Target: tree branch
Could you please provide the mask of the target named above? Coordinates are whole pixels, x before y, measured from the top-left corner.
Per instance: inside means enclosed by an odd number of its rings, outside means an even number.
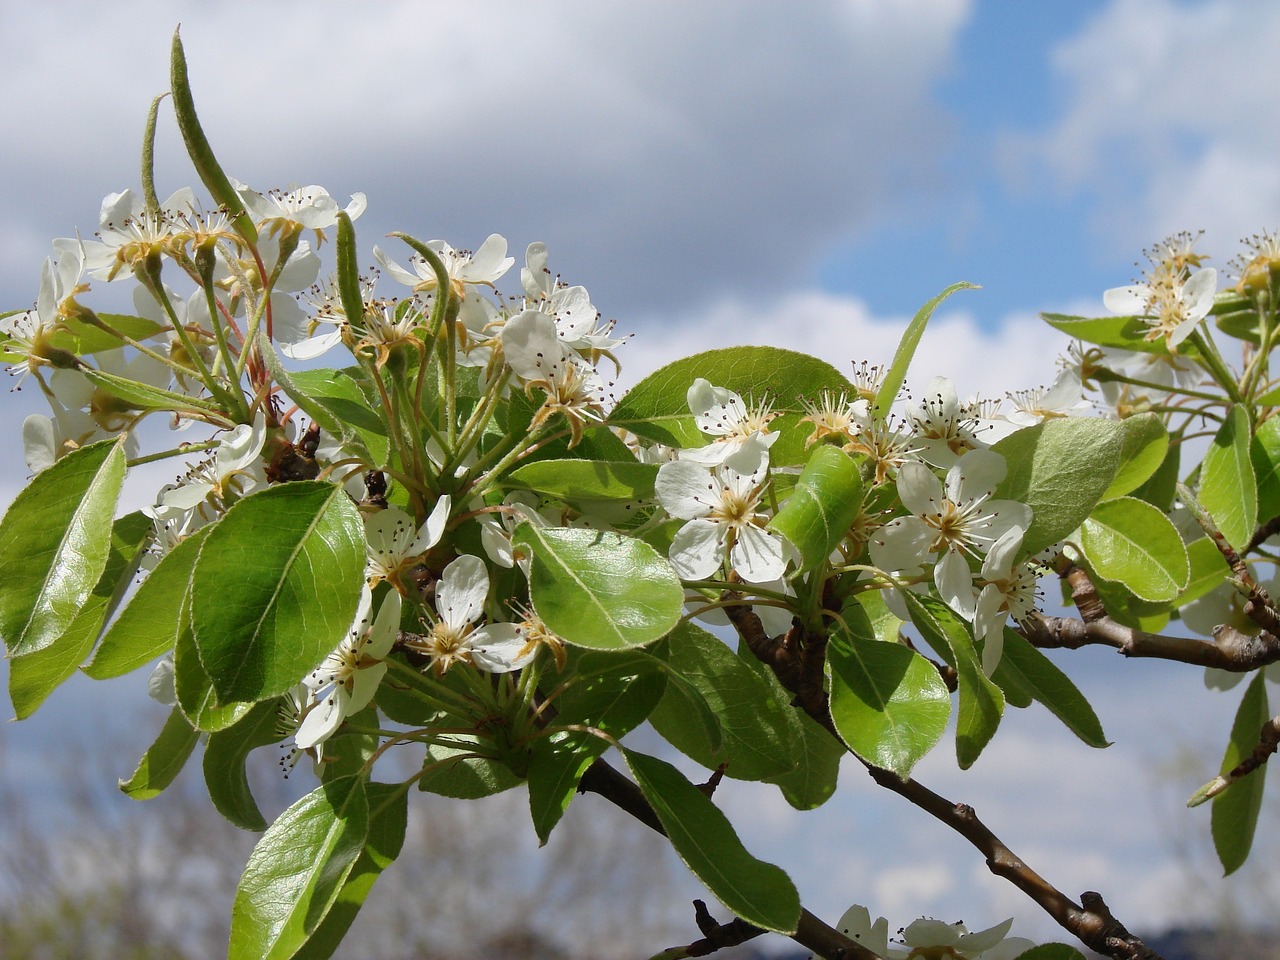
[[[1238,672],[1247,672],[1280,660],[1280,637],[1269,631],[1276,623],[1276,610],[1265,593],[1251,578],[1241,584],[1249,596],[1243,612],[1263,628],[1257,635],[1251,636],[1228,624],[1218,625],[1211,640],[1154,634],[1120,624],[1109,616],[1088,574],[1081,567],[1069,566],[1060,575],[1069,583],[1080,618],[1050,617],[1036,613],[1020,623],[1019,632],[1036,647],[1074,649],[1093,644],[1111,646],[1126,657],[1157,658]]]
[[[1034,871],[980,821],[972,807],[948,800],[911,778],[904,780],[891,772],[872,765],[859,758],[877,784],[899,794],[964,837],[983,854],[990,871],[1014,884],[1085,945],[1117,960],[1160,960],[1159,956],[1111,914],[1100,894],[1090,891],[1081,895],[1082,904],[1077,904]],[[796,627],[778,639],[768,639],[757,615],[747,606],[725,607],[742,640],[763,663],[772,668],[780,683],[795,695],[794,705],[802,709],[847,748],[833,725],[825,692],[818,698],[793,686],[799,678],[811,674],[812,665],[803,663],[807,652],[796,644]],[[820,649],[825,653],[825,639]]]
[[[666,836],[664,828],[640,788],[601,758],[596,758],[578,783],[578,792],[598,794],[660,834]],[[882,960],[879,956],[826,924],[808,911],[802,909],[799,925],[790,938],[822,957],[832,960]],[[769,932],[739,919],[724,925],[715,924],[715,929],[732,928],[734,936],[742,937],[735,944]],[[706,939],[712,938],[700,919],[699,926]],[[703,956],[714,951],[708,950],[704,953],[687,953],[682,956]],[[731,944],[726,942],[714,947],[715,951]],[[674,952],[673,957],[682,955]]]

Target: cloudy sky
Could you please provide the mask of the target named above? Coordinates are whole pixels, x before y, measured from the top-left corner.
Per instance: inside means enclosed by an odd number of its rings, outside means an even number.
[[[29,306],[51,237],[93,232],[102,196],[138,184],[137,149],[149,99],[166,88],[169,35],[180,18],[200,115],[228,173],[261,189],[319,182],[341,199],[363,190],[371,206],[357,226],[365,258],[389,229],[472,248],[496,230],[518,251],[535,238],[548,242],[555,268],[635,337],[624,353],[626,383],[683,353],[735,343],[774,343],[818,354],[845,369],[851,360],[887,361],[907,317],[945,285],[963,278],[984,288],[954,297],[925,338],[913,381],[948,372],[966,392],[998,393],[1047,381],[1065,344],[1035,319],[1039,310],[1101,312],[1101,290],[1133,280],[1142,249],[1173,230],[1205,230],[1200,247],[1222,269],[1244,235],[1280,225],[1278,6],[1265,0],[1085,0],[1065,5],[996,0],[850,0],[796,4],[722,2],[368,3],[253,4],[240,2],[0,3],[6,96],[0,99],[0,176],[6,199],[0,242],[0,307]],[[1103,753],[1074,746],[1045,716],[1017,715],[973,773],[961,774],[941,749],[921,777],[977,807],[1036,867],[1070,893],[1099,888],[1130,925],[1160,925],[1210,908],[1186,900],[1169,833],[1207,830],[1207,816],[1180,815],[1168,801],[1207,780],[1202,771],[1167,774],[1181,736],[1218,750],[1235,698],[1200,705],[1196,675],[1096,654],[1072,657],[1116,745]],[[778,811],[758,849],[785,863],[813,908],[833,919],[855,898],[903,923],[919,911],[983,924],[1017,911],[1029,934],[1044,929],[1032,908],[987,874],[964,846],[862,783],[850,764],[844,801],[799,819]],[[21,417],[39,408],[28,389],[0,420],[0,505],[24,483],[18,440]],[[0,733],[11,756],[57,735],[71,712],[55,699],[47,715]],[[172,123],[162,123],[157,174],[161,193],[195,182]]]

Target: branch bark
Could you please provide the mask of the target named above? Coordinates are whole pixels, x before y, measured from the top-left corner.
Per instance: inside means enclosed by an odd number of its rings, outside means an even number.
[[[600,795],[663,836],[667,834],[639,787],[601,758],[596,758],[579,781],[578,792]],[[802,910],[800,921],[792,939],[821,957],[831,960],[883,960],[879,956],[828,925],[807,910]],[[740,937],[735,944],[769,932],[739,919],[718,927],[732,927],[734,937]],[[711,937],[701,920],[699,925],[707,940]],[[713,951],[709,950],[705,953],[688,953],[684,956],[703,956]],[[713,949],[732,945],[726,941]]]
[[[1244,607],[1244,613],[1263,628],[1252,636],[1226,623],[1216,627],[1212,641],[1148,633],[1122,624],[1109,617],[1088,574],[1082,568],[1071,566],[1061,574],[1070,586],[1080,617],[1049,617],[1036,612],[1020,624],[1019,632],[1037,647],[1074,649],[1093,644],[1110,646],[1126,657],[1158,658],[1237,672],[1248,672],[1280,660],[1280,637],[1267,629],[1275,624],[1275,610],[1265,592],[1250,582],[1244,586],[1251,596]]]
[[[1078,905],[1032,869],[979,819],[971,806],[948,800],[913,779],[902,780],[895,774],[872,765],[859,758],[877,784],[899,794],[964,837],[983,854],[990,872],[1012,882],[1066,929],[1091,949],[1117,960],[1162,960],[1157,954],[1113,916],[1099,893],[1088,891],[1082,894]],[[836,731],[825,691],[816,697],[811,687],[800,687],[800,679],[814,676],[813,660],[825,655],[826,638],[797,636],[798,624],[780,638],[768,638],[758,617],[747,605],[725,607],[727,615],[752,653],[773,670],[782,685],[795,695],[794,703],[846,746]]]

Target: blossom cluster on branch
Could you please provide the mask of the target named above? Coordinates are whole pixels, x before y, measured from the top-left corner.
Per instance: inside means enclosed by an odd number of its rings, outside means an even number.
[[[362,271],[353,226],[367,205],[359,193],[343,208],[322,186],[260,192],[224,174],[195,115],[181,43],[174,37],[171,93],[179,127],[207,195],[186,187],[160,202],[149,165],[160,100],[148,123],[140,188],[107,196],[93,239],[56,239],[32,308],[0,317],[4,360],[51,405],[22,425],[30,483],[0,521],[0,631],[9,653],[15,713],[26,717],[76,669],[102,680],[151,665],[150,690],[172,713],[124,790],[142,800],[162,792],[200,744],[211,802],[236,825],[264,832],[237,890],[229,955],[278,958],[334,949],[402,838],[410,789],[469,799],[524,785],[536,834],[545,841],[579,792],[598,792],[659,831],[736,919],[723,927],[699,914],[704,940],[662,955],[696,956],[763,931],[781,931],[824,956],[1012,958],[1032,948],[1002,924],[982,932],[922,918],[892,942],[863,906],[832,927],[807,912],[784,869],[753,857],[712,797],[720,778],[770,782],[798,810],[826,803],[850,754],[882,785],[968,838],[989,863],[1086,945],[1115,957],[1154,956],[1091,892],[1073,901],[1019,858],[972,811],[913,780],[913,767],[942,741],[954,710],[957,763],[971,767],[1011,708],[1042,703],[1087,745],[1108,745],[1094,709],[1041,647],[1098,643],[1213,667],[1211,686],[1253,670],[1220,774],[1196,800],[1214,798],[1214,836],[1228,870],[1246,858],[1274,736],[1261,668],[1280,658],[1272,585],[1280,491],[1280,391],[1269,371],[1280,285],[1280,243],[1256,237],[1227,292],[1186,235],[1157,245],[1144,280],[1105,294],[1114,318],[1045,317],[1074,341],[1055,383],[1000,398],[963,400],[945,377],[912,392],[905,376],[932,314],[961,282],[920,308],[893,357],[843,373],[815,357],[773,348],[730,347],[675,360],[617,398],[612,385],[626,346],[585,290],[553,274],[545,244],[527,246],[515,294],[499,292],[516,262],[497,233],[471,251],[401,233]],[[268,826],[247,786],[246,758],[283,739],[319,784]],[[158,460],[181,465],[145,508],[117,516],[125,471]],[[713,778],[705,784],[625,741],[643,723]],[[133,283],[133,314],[95,312],[93,286]],[[1040,608],[1045,577],[1068,584],[1080,617],[1053,617]],[[412,775],[380,759],[413,747],[422,760]],[[1162,636],[1172,619],[1209,640]],[[612,751],[631,772],[628,780],[603,758]]]

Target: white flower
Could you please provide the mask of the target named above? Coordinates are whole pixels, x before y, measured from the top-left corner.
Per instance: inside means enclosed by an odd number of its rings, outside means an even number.
[[[1020,426],[1031,426],[1049,419],[1087,413],[1093,405],[1083,397],[1083,388],[1078,372],[1070,368],[1064,368],[1049,388],[1040,387],[1007,394],[1015,410],[1005,415],[1005,419]]]
[[[570,448],[581,440],[586,424],[603,420],[606,388],[598,373],[575,353],[560,343],[553,319],[536,310],[525,310],[504,324],[501,335],[504,355],[513,372],[523,381],[527,396],[536,388],[545,391],[546,397],[529,425],[530,432],[538,430],[555,414],[564,414],[571,433]]]
[[[837,394],[824,390],[818,401],[801,399],[807,414],[800,421],[811,423],[814,428],[806,443],[806,448],[828,437],[838,438],[846,443],[854,442],[866,428],[870,414],[869,400],[861,398],[850,401],[844,393]]]
[[[132,277],[134,270],[149,259],[158,257],[171,249],[177,242],[178,235],[187,229],[185,217],[200,207],[193,190],[183,187],[165,200],[158,211],[148,211],[143,198],[128,189],[104,197],[100,212],[97,242],[90,242],[86,247],[86,266],[90,276],[108,281],[116,279],[123,268]]]
[[[545,313],[554,319],[559,337],[564,345],[594,360],[598,355],[608,355],[617,363],[610,350],[625,342],[625,338],[611,337],[612,323],[598,324],[600,313],[592,303],[585,287],[564,285],[547,267],[548,256],[546,245],[541,242],[533,242],[526,249],[526,265],[521,271],[521,283],[526,295],[528,305]]]
[[[990,428],[981,415],[980,405],[972,400],[961,404],[952,381],[942,377],[935,377],[930,383],[921,401],[907,404],[905,414],[916,439],[915,450],[921,458],[939,467],[949,467],[968,451],[981,448],[988,445],[978,438],[978,433]]]
[[[415,531],[412,517],[399,507],[391,506],[372,515],[365,522],[367,553],[365,576],[371,587],[384,580],[397,586],[401,573],[418,562],[420,558],[440,541],[450,514],[451,498],[445,494],[438,499],[426,521]]]
[[[166,706],[174,706],[177,702],[173,654],[164,657],[157,662],[148,678],[147,689],[148,696],[155,701]]]
[[[926,465],[910,461],[900,466],[897,484],[900,499],[912,515],[895,519],[880,529],[870,542],[872,562],[886,571],[912,571],[936,556],[934,578],[940,595],[951,607],[971,619],[975,602],[971,572],[965,555],[984,556],[994,543],[1015,528],[1024,534],[1031,521],[1030,507],[1016,501],[991,499],[997,485],[1005,477],[1006,465],[1003,457],[989,450],[972,450],[957,460],[947,473],[945,486]]]
[[[938,957],[953,960],[1012,960],[1036,945],[1031,941],[1021,937],[1005,938],[1014,921],[1010,919],[985,930],[970,934],[963,923],[947,923],[933,919],[921,918],[908,925],[901,933],[901,942],[908,950],[889,948],[883,955],[892,960],[933,960]]]
[[[840,932],[877,956],[884,957],[888,951],[888,924],[885,918],[877,918],[873,925],[868,908],[855,903],[842,916],[836,926]],[[808,960],[814,960],[813,954]]]
[[[314,700],[294,735],[298,749],[314,747],[331,736],[348,716],[361,710],[371,702],[387,669],[385,662],[398,633],[401,604],[400,595],[392,590],[382,599],[375,621],[369,624],[372,596],[367,585],[362,590],[353,624],[337,648],[302,681],[312,693]]]
[[[751,473],[763,467],[760,457],[767,459],[768,451],[780,434],[768,433],[768,424],[776,417],[767,403],[749,405],[737,394],[727,389],[714,386],[704,378],[697,378],[687,391],[687,401],[699,430],[714,437],[712,443],[702,447],[683,449],[679,458],[710,466],[729,462],[739,473]]]
[[[214,458],[197,466],[176,486],[161,497],[160,506],[182,510],[193,510],[212,500],[226,507],[234,500],[241,498],[253,489],[265,485],[265,475],[260,459],[266,436],[265,418],[260,412],[252,425],[241,423],[221,438]]]
[[[232,182],[259,229],[270,234],[293,233],[301,229],[311,229],[316,231],[318,239],[322,239],[322,231],[336,226],[339,210],[337,203],[325,188],[314,184],[286,191],[274,189],[264,195],[237,181]],[[365,193],[354,193],[345,211],[351,220],[358,218],[366,209],[367,203]]]
[[[1175,260],[1155,259],[1146,282],[1107,290],[1102,297],[1106,308],[1119,315],[1137,315],[1146,319],[1149,329],[1144,339],[1151,341],[1163,337],[1171,353],[1191,333],[1212,307],[1216,288],[1216,270],[1209,268],[1198,269],[1188,277],[1184,266]]]
[[[468,286],[493,286],[516,261],[507,255],[507,240],[498,234],[491,234],[474,253],[455,249],[443,240],[433,240],[426,244],[440,259],[448,276],[452,291],[460,302],[466,295]],[[415,256],[410,262],[414,272],[409,272],[387,256],[380,248],[375,246],[374,257],[395,280],[412,288],[415,293],[433,291],[439,285],[434,269],[424,258]]]
[[[516,624],[504,622],[491,623],[478,628],[474,624],[483,614],[489,586],[487,570],[479,557],[461,554],[444,569],[436,590],[437,618],[430,633],[406,639],[406,646],[428,657],[438,673],[443,674],[455,663],[470,663],[492,673],[510,672],[524,666],[535,656],[536,648],[526,650],[527,639]]]
[[[1013,564],[1013,559],[1021,548],[1024,531],[1015,528],[1008,531],[994,543],[984,560],[980,576],[984,584],[977,596],[972,617],[975,636],[983,643],[982,658],[984,672],[989,676],[993,674],[1001,658],[1004,639],[1004,625],[1008,617],[1020,622],[1035,611],[1039,573],[1028,563]]]
[[[786,565],[784,542],[779,535],[765,528],[768,517],[759,511],[767,475],[765,469],[743,474],[727,463],[711,467],[685,460],[662,464],[655,483],[656,494],[664,509],[675,518],[687,520],[674,537],[669,554],[671,564],[683,579],[698,580],[713,576],[726,561],[745,580],[752,583],[763,583],[779,579],[783,575]],[[762,451],[757,458],[767,466],[767,451]]]
[[[27,373],[35,372],[39,367],[49,365],[59,352],[50,339],[63,325],[64,313],[74,309],[74,296],[89,289],[81,283],[85,267],[85,248],[79,240],[60,239],[53,242],[58,257],[47,257],[42,266],[38,299],[33,309],[0,318],[0,345],[6,353],[20,358],[23,362],[10,368],[10,375],[22,375],[14,389],[19,388]]]

